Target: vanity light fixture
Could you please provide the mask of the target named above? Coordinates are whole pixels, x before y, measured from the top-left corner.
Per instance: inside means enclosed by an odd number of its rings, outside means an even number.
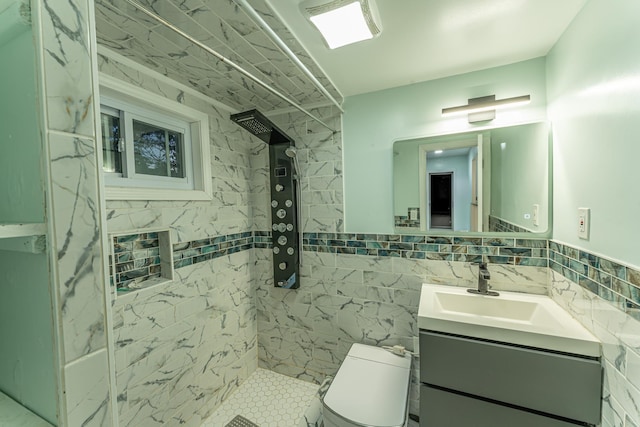
[[[311,0],[302,4],[302,6],[312,23],[318,28],[329,48],[333,49],[361,41],[371,39],[382,31],[374,18],[375,12],[375,6],[371,0],[341,0],[325,1]]]
[[[468,105],[445,108],[442,109],[442,116],[446,117],[463,114],[468,114],[469,123],[492,120],[495,118],[495,111],[498,109],[509,108],[520,105],[526,104],[530,102],[530,95],[526,95],[498,100],[497,101],[494,94],[489,96],[468,99]]]

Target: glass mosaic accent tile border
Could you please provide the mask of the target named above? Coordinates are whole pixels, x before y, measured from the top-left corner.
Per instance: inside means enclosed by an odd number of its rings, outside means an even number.
[[[420,228],[420,208],[415,207],[413,208],[408,208],[408,212],[406,216],[398,215],[394,216],[394,223],[395,227],[416,228]],[[415,215],[416,219],[411,219],[411,213],[413,210]]]
[[[116,236],[112,237],[113,243],[113,257],[109,259],[112,286],[119,290],[129,290],[139,286],[143,282],[161,277],[160,256],[159,241],[157,232],[135,234]]]
[[[307,251],[416,259],[468,262],[485,262],[499,264],[549,267],[563,276],[611,303],[622,311],[640,320],[640,271],[613,261],[561,243],[544,239],[462,237],[458,236],[433,236],[386,234],[334,233],[303,233],[303,250]],[[130,291],[143,287],[141,283],[161,277],[161,264],[158,232],[144,232],[113,237],[114,256],[109,258],[112,285],[119,291]],[[271,231],[255,231],[229,234],[173,244],[173,267],[177,269],[253,248],[272,249]]]
[[[303,250],[307,251],[352,254],[360,255],[469,262],[486,262],[500,264],[537,266],[548,266],[547,239],[537,239],[452,237],[409,235],[328,233],[303,233]],[[158,233],[139,233],[114,237],[113,241],[116,264],[115,274],[111,278],[112,284],[120,291],[130,291],[140,287],[141,282],[161,277],[160,270],[161,259],[158,244]],[[205,238],[187,242],[176,243],[172,245],[174,270],[184,267],[253,248],[271,249],[272,244],[270,231],[254,231]],[[110,268],[114,261],[110,258]]]
[[[520,265],[547,267],[548,263],[547,239],[495,238],[409,235],[387,234],[313,233],[304,233],[303,246],[305,251],[338,253],[388,257],[401,257],[405,258],[468,262],[487,262],[497,264]]]
[[[531,233],[532,231],[514,224],[513,224],[498,217],[493,216],[489,215],[489,230],[492,232],[522,232]]]
[[[195,264],[238,252],[254,248],[255,237],[253,232],[243,232],[206,238],[198,240],[173,244],[173,258],[174,268],[176,269]]]
[[[577,284],[611,303],[618,308],[640,321],[640,271],[613,261],[555,241],[550,241],[550,268]]]

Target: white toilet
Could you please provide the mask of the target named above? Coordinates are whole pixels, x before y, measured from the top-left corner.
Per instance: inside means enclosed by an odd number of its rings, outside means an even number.
[[[407,425],[408,415],[408,397],[410,381],[411,358],[409,354],[399,356],[381,348],[356,343],[352,345],[347,356],[341,365],[323,400],[323,411],[324,427],[403,427]]]

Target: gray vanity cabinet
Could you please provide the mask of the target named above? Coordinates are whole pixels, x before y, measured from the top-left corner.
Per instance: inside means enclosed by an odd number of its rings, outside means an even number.
[[[514,426],[553,427],[599,424],[601,415],[602,367],[598,358],[559,353],[508,344],[420,330],[421,427],[473,426],[478,427],[510,427]]]

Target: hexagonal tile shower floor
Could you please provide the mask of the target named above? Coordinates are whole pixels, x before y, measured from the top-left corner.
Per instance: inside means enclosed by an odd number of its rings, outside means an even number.
[[[259,367],[202,425],[202,427],[226,427],[238,415],[260,427],[292,427],[307,426],[303,421],[304,414],[314,398],[318,389],[318,385],[282,375]],[[236,422],[244,422],[237,418]]]

